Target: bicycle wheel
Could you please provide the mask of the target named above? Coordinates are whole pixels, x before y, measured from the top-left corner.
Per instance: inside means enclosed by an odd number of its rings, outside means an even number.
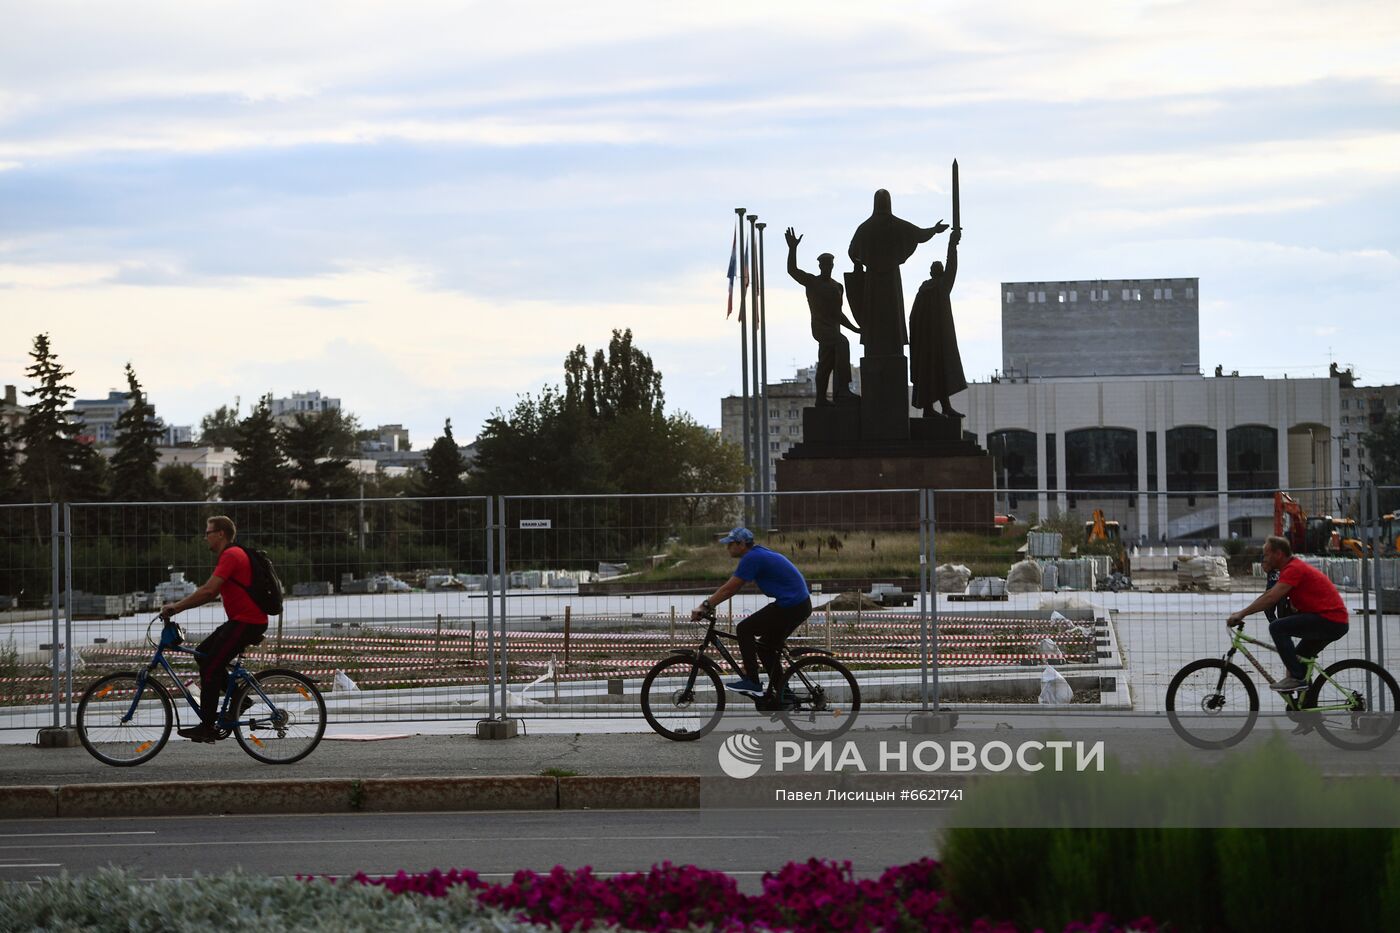
[[[238,717],[233,732],[238,744],[256,760],[270,764],[290,764],[305,758],[321,742],[327,722],[325,703],[319,690],[310,679],[295,671],[275,669],[253,675],[263,696],[244,681],[230,701],[229,715]]]
[[[691,658],[678,656],[662,660],[648,672],[641,686],[641,708],[646,721],[659,735],[674,741],[691,741],[699,739],[714,729],[721,719],[725,706],[725,697],[719,674],[712,663]],[[696,670],[693,685],[687,689],[692,669]]]
[[[1360,659],[1345,659],[1326,668],[1326,676],[1317,677],[1306,692],[1302,706],[1308,710],[1316,710],[1315,728],[1326,741],[1341,749],[1364,750],[1376,748],[1390,739],[1400,727],[1400,690],[1395,679],[1387,670],[1376,663]]]
[[[169,738],[173,721],[173,703],[165,687],[152,677],[144,677],[136,672],[122,672],[109,675],[89,685],[79,702],[75,719],[80,740],[89,753],[103,763],[114,766],[134,766],[149,760],[159,753]]]
[[[1244,739],[1253,728],[1258,718],[1259,700],[1255,685],[1239,667],[1219,659],[1199,659],[1183,667],[1172,679],[1166,693],[1166,710],[1171,727],[1187,743],[1202,749],[1221,749],[1233,746]]]
[[[800,658],[784,672],[784,691],[779,696],[790,696],[791,706],[780,711],[779,716],[789,731],[803,738],[828,740],[841,736],[853,726],[860,709],[860,693],[858,684],[851,671],[831,657],[819,655]]]

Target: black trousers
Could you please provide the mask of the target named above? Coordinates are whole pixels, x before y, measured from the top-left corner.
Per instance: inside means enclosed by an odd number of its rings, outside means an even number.
[[[219,700],[227,679],[228,666],[245,648],[263,642],[267,628],[266,624],[254,624],[229,620],[220,626],[196,647],[202,656],[199,660],[201,683],[200,712],[203,723],[213,725],[217,716]]]
[[[1296,613],[1270,622],[1269,631],[1290,676],[1302,679],[1306,672],[1306,667],[1298,657],[1315,657],[1325,646],[1347,634],[1350,625],[1330,621],[1316,614],[1308,613]],[[1300,638],[1295,646],[1294,637]]]
[[[758,681],[758,662],[760,658],[769,678],[769,689],[774,689],[780,673],[779,653],[786,640],[798,626],[810,616],[812,609],[810,598],[799,604],[783,607],[770,603],[738,624],[736,629],[745,677]]]

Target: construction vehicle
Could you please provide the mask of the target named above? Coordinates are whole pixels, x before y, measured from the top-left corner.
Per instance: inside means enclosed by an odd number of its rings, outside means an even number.
[[[1308,517],[1295,499],[1286,492],[1278,491],[1274,497],[1274,534],[1288,540],[1294,553],[1322,555],[1342,551],[1341,536],[1331,517]]]
[[[1371,556],[1371,549],[1361,538],[1361,533],[1353,519],[1339,519],[1334,521],[1340,535],[1340,546],[1343,551],[1353,556],[1362,558]],[[1383,556],[1394,556],[1400,553],[1400,516],[1395,513],[1386,513],[1379,521],[1379,553]]]
[[[1085,534],[1084,541],[1086,545],[1104,545],[1094,549],[1094,553],[1107,553],[1112,559],[1114,572],[1125,574],[1129,573],[1127,555],[1122,543],[1120,522],[1116,520],[1107,520],[1102,509],[1093,509],[1091,520],[1085,522]]]

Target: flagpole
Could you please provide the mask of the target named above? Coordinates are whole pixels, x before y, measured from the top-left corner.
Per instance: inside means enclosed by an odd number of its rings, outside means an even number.
[[[752,437],[750,421],[749,382],[748,378],[749,370],[745,324],[747,288],[740,288],[741,300],[739,316],[741,345],[742,395],[742,423],[744,458],[746,464],[744,489],[746,493],[753,491],[752,450]],[[744,245],[743,219],[746,209],[741,206],[734,209],[738,219],[738,233],[740,245],[741,275],[743,274],[743,262],[745,258]],[[750,498],[746,495],[744,499],[744,525],[750,524]]]
[[[761,376],[764,434],[768,433],[770,416],[768,396],[766,336],[767,325],[766,304],[764,233],[766,223],[761,222],[756,225],[759,234],[758,271],[759,318],[761,359],[760,372]],[[763,459],[763,475],[762,491],[767,494],[772,492],[771,464],[770,447],[765,447]],[[763,501],[764,528],[768,529],[772,527],[772,498],[766,494]]]
[[[751,298],[750,311],[751,369],[752,367],[755,443],[753,465],[755,477],[754,492],[761,492],[764,486],[763,457],[768,445],[767,430],[763,423],[766,410],[762,408],[762,390],[759,367],[759,315],[758,284],[756,271],[757,257],[757,237],[755,226],[757,215],[748,213],[747,218],[750,226],[749,237],[749,263]],[[761,525],[763,519],[761,496],[756,501],[756,517]]]

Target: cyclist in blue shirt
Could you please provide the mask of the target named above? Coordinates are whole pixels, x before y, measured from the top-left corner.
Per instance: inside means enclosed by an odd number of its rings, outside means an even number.
[[[765,698],[764,688],[759,681],[758,662],[760,658],[768,675],[769,693],[780,676],[780,652],[786,640],[812,612],[809,588],[801,572],[783,555],[755,543],[753,533],[745,527],[736,527],[719,541],[727,546],[729,555],[740,560],[733,575],[692,613],[692,620],[698,620],[734,595],[748,582],[754,582],[763,593],[775,600],[739,623],[736,628],[744,677],[725,685],[727,689],[754,697]]]

